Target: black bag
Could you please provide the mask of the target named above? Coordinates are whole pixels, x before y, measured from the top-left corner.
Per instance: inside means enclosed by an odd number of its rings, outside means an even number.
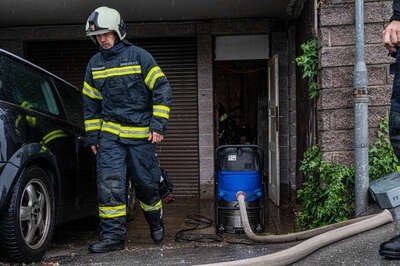
[[[173,185],[165,170],[161,167],[160,166],[161,172],[160,185],[159,192],[162,199],[164,203],[168,203],[167,204],[175,200],[175,196],[173,193]]]

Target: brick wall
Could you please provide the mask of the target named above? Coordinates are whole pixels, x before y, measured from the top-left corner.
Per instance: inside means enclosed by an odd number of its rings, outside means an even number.
[[[325,0],[321,5],[319,11],[319,72],[320,96],[318,102],[318,140],[325,160],[347,164],[353,163],[353,130],[354,124],[352,75],[355,58],[354,6],[354,1],[348,0]],[[365,1],[364,6],[365,32],[365,57],[368,73],[369,111],[369,139],[371,144],[374,140],[377,126],[381,118],[388,113],[388,109],[391,90],[392,78],[389,72],[389,65],[393,60],[387,56],[387,52],[381,44],[381,34],[391,14],[392,1]]]

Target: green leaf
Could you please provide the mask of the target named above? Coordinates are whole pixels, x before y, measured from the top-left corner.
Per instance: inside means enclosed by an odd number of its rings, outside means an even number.
[[[309,99],[314,99],[318,97],[318,83],[316,82],[317,78],[318,70],[318,50],[317,40],[314,38],[311,39],[301,44],[301,47],[303,51],[302,55],[296,58],[296,62],[299,67],[302,67],[302,78],[307,80],[308,82]]]

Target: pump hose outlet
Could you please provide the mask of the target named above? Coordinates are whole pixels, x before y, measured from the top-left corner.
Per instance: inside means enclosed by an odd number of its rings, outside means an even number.
[[[287,249],[267,255],[246,259],[227,262],[215,263],[206,265],[220,266],[225,265],[287,265],[295,262],[309,255],[320,248],[340,240],[357,234],[362,232],[367,231],[393,221],[391,213],[386,209],[379,214],[362,217],[357,218],[334,224],[310,230],[294,233],[282,235],[277,235],[255,234],[252,230],[250,226],[247,214],[244,194],[237,192],[237,198],[239,205],[242,223],[245,233],[249,239],[259,242],[274,243],[291,242],[301,240],[306,240],[301,243]]]

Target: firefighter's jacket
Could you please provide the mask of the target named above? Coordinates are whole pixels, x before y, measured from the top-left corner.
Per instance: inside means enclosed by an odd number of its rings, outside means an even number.
[[[400,0],[393,0],[393,14],[390,20],[392,21],[393,20],[400,20]]]
[[[86,145],[98,144],[99,135],[128,140],[143,140],[148,138],[150,132],[166,133],[166,127],[169,117],[171,101],[171,88],[165,75],[151,55],[143,49],[136,46],[120,42],[109,49],[102,49],[91,58],[87,66],[83,88],[83,96],[86,137]]]

